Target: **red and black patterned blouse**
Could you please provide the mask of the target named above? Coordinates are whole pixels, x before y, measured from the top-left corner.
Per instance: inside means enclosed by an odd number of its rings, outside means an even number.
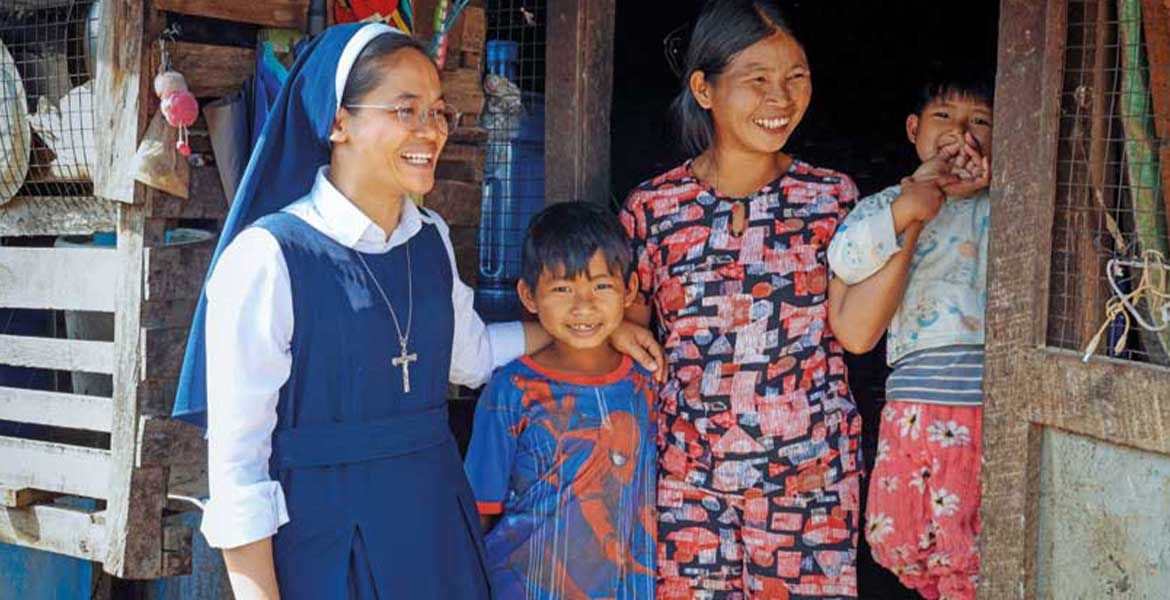
[[[640,283],[640,299],[653,309],[659,335],[668,353],[669,377],[661,392],[659,426],[660,476],[678,478],[703,488],[735,494],[754,488],[766,494],[791,495],[823,488],[858,470],[857,439],[861,426],[847,386],[843,351],[827,328],[827,247],[837,227],[856,201],[857,188],[847,175],[794,160],[786,173],[747,198],[724,198],[695,178],[690,161],[641,185],[630,196],[620,218],[632,240]],[[746,209],[746,227],[736,236],[731,227],[733,207],[739,203]]]

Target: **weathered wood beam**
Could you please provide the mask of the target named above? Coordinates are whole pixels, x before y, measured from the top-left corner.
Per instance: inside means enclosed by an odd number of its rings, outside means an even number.
[[[139,383],[144,376],[142,371],[145,335],[141,330],[141,315],[145,284],[144,234],[146,197],[154,192],[140,185],[135,190],[143,200],[136,205],[120,209],[119,235],[120,273],[118,307],[116,314],[116,346],[114,388],[115,406],[111,438],[110,498],[107,507],[108,552],[104,566],[106,572],[125,578],[155,578],[163,573],[162,514],[165,503],[167,472],[165,467],[137,467],[140,410],[138,393]]]
[[[127,178],[121,199],[130,202],[119,207],[117,234],[119,263],[115,318],[115,348],[113,386],[113,415],[111,427],[108,496],[105,521],[107,546],[102,569],[115,576],[131,579],[158,577],[163,571],[162,514],[165,503],[167,472],[163,467],[136,468],[136,459],[140,410],[138,392],[141,375],[141,318],[145,276],[144,243],[146,210],[152,190]],[[122,70],[116,93],[126,99],[120,109],[126,113],[124,119],[137,125],[136,134],[142,135],[153,108],[152,69],[157,54],[148,47],[162,33],[163,15],[149,6],[149,0],[132,0],[106,4],[120,9],[103,11],[103,32],[112,41],[116,39],[120,49],[112,53]],[[108,51],[99,53],[99,58],[110,56]]]
[[[188,326],[180,327],[142,329],[139,343],[141,350],[141,376],[145,379],[177,378],[180,372],[189,330]]]
[[[1036,538],[1035,499],[1039,434],[1025,419],[1025,406],[1035,399],[1020,393],[1018,383],[1031,376],[1025,354],[1045,342],[1050,256],[1055,196],[1056,148],[1067,17],[1065,0],[1001,0],[1000,7],[994,149],[995,164],[991,189],[991,237],[989,246],[982,488],[982,561],[979,596],[983,600],[1021,600],[1035,595]]]
[[[1113,359],[1097,357],[1089,363],[1082,363],[1080,353],[1047,349],[1037,349],[1023,357],[1031,364],[1031,375],[1028,380],[1017,385],[1017,395],[1030,399],[1023,407],[1023,414],[1029,422],[1055,427],[1106,441],[1161,454],[1170,454],[1170,368]],[[1076,394],[1052,393],[1053,390],[1079,390]]]
[[[615,18],[615,0],[551,0],[547,7],[546,83],[545,122],[545,195],[547,203],[582,200],[606,204],[610,201],[610,120],[613,72],[613,38]]]
[[[140,422],[137,464],[143,466],[202,465],[207,463],[207,444],[201,428],[176,419],[151,417],[143,417]]]
[[[98,48],[94,63],[100,65],[94,78],[96,156],[93,173],[94,195],[102,199],[131,203],[135,201],[133,171],[134,159],[139,141],[144,133],[151,104],[153,72],[144,70],[143,46],[145,5],[143,0],[125,0],[117,2],[103,2],[98,29]],[[151,32],[150,40],[157,38],[157,32]]]
[[[183,73],[192,94],[199,98],[218,98],[238,91],[246,80],[253,75],[255,63],[255,50],[251,48],[243,48],[205,44],[178,42],[170,46],[171,59],[175,69]]]
[[[191,15],[254,24],[269,27],[305,30],[307,25],[309,0],[270,0],[243,2],[236,0],[152,0],[155,9]]]

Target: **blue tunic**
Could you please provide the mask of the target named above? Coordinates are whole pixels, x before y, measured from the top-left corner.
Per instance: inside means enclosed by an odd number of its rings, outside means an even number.
[[[274,213],[255,223],[272,233],[280,245],[290,276],[295,327],[291,342],[292,368],[280,392],[269,472],[283,487],[290,519],[273,538],[278,583],[283,597],[312,599],[361,598],[459,599],[488,597],[481,538],[475,506],[447,420],[446,393],[453,337],[452,274],[447,250],[434,224],[427,224],[408,242],[383,255],[362,255],[391,301],[404,329],[410,304],[407,292],[407,247],[413,272],[413,320],[408,349],[419,357],[410,367],[411,393],[403,393],[402,370],[390,363],[399,353],[396,331],[387,306],[352,249],[334,241],[292,214]]]

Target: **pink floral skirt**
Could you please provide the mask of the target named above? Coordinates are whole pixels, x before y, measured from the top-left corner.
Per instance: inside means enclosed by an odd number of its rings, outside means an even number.
[[[877,562],[897,575],[901,582],[927,599],[964,600],[975,598],[979,568],[980,502],[980,463],[982,452],[982,407],[941,405],[891,401],[883,408],[877,458],[870,480],[865,534]]]

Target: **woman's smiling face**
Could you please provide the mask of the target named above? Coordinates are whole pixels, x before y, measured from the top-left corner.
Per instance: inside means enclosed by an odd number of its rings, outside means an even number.
[[[360,99],[360,104],[407,108],[408,122],[403,122],[396,111],[379,108],[344,108],[337,124],[344,134],[341,140],[350,146],[348,158],[359,162],[358,167],[380,181],[385,192],[400,196],[425,194],[434,188],[436,162],[448,138],[448,132],[436,122],[429,113],[444,106],[439,74],[431,60],[414,48],[406,48],[378,60],[380,83]],[[420,116],[428,112],[424,123],[420,123]]]
[[[764,153],[774,153],[781,150],[808,109],[812,93],[811,76],[804,49],[792,35],[779,31],[735,55],[715,81],[707,80],[702,72],[697,71],[691,75],[691,89],[699,105],[710,112],[714,125],[716,143],[724,147]]]

